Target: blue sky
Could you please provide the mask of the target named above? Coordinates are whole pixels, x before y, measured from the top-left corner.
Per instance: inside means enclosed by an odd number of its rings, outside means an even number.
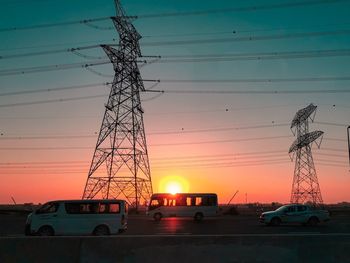
[[[220,191],[224,202],[236,188],[249,193],[252,201],[288,201],[294,166],[288,160],[287,150],[294,139],[288,126],[279,126],[262,129],[246,129],[193,134],[151,135],[159,131],[176,131],[289,123],[297,110],[312,102],[318,106],[316,118],[317,123],[311,125],[310,130],[324,130],[325,136],[321,150],[315,150],[315,161],[325,202],[335,202],[350,199],[346,186],[350,183],[347,161],[346,127],[349,123],[349,93],[277,94],[260,95],[254,94],[165,94],[154,99],[154,94],[143,94],[145,114],[145,126],[148,137],[151,165],[157,167],[161,161],[170,167],[171,173],[185,177],[194,185],[199,176],[210,183],[214,169],[184,168],[185,164],[166,162],[165,157],[184,158],[190,156],[237,154],[241,153],[286,150],[281,156],[286,159],[286,163],[249,167],[243,166],[218,168],[217,172],[223,176],[211,184],[215,191]],[[143,37],[140,43],[143,55],[160,55],[164,58],[177,55],[236,54],[248,53],[313,51],[349,49],[350,40],[350,0],[327,3],[255,11],[227,12],[199,15],[136,19],[134,25]],[[4,139],[0,141],[0,163],[12,163],[68,161],[76,160],[89,162],[96,140],[94,136],[99,129],[108,92],[108,87],[93,88],[0,97],[0,130]],[[156,63],[144,66],[141,71],[144,79],[170,80],[292,78],[349,77],[350,61],[348,56],[291,59],[253,60],[193,63]],[[1,29],[111,16],[115,14],[113,0],[61,0],[12,0],[0,0]],[[81,24],[76,25],[27,30],[16,30],[0,33],[0,56],[61,48],[71,48],[89,45],[111,43],[119,38],[115,30],[100,30]],[[60,176],[47,173],[40,175],[26,174],[27,170],[20,168],[3,169],[0,175],[6,183],[0,191],[0,202],[6,202],[12,194],[25,201],[24,191],[33,201],[41,201],[59,196],[64,187],[56,182],[75,185],[66,197],[79,197],[86,179],[88,164],[72,180],[73,168],[63,167]],[[76,69],[9,76],[0,76],[0,93],[33,90],[112,81],[112,77],[102,77],[80,68]],[[146,0],[122,1],[125,10],[130,15],[158,14],[244,7],[275,4],[282,1],[244,1]],[[329,81],[262,83],[161,83],[155,88],[165,90],[273,90],[280,91],[287,90],[348,89],[349,81]],[[0,59],[0,70],[60,64],[83,63],[90,60],[68,53],[24,57],[12,59]],[[339,32],[335,34],[264,40],[240,41],[206,44],[162,45],[158,46],[146,44],[157,42],[286,35],[307,32]],[[45,136],[50,135],[91,135],[91,138],[62,140],[7,140],[5,136]],[[1,107],[5,104],[71,98],[92,95],[102,95],[95,99],[24,106]],[[258,179],[257,168],[269,192],[276,193],[267,197],[249,183]],[[224,143],[218,141],[267,137],[292,136],[286,138]],[[60,150],[31,150],[33,147],[85,147],[88,149]],[[106,75],[113,75],[111,64],[92,68]],[[105,56],[100,48],[81,52],[92,57]],[[28,183],[33,180],[40,180],[40,187],[30,191]],[[158,182],[163,175],[163,171],[155,169],[153,173],[154,182]],[[112,27],[110,20],[92,24],[101,27]],[[42,195],[33,194],[46,187],[52,190]],[[179,146],[158,146],[175,141]],[[226,184],[232,185],[232,189],[219,190]],[[17,150],[8,150],[9,147],[26,148]],[[246,199],[242,193],[238,202]],[[319,122],[334,123],[327,126]],[[256,155],[260,161],[263,155]],[[191,190],[201,190],[193,186]],[[146,82],[146,87],[153,85]]]

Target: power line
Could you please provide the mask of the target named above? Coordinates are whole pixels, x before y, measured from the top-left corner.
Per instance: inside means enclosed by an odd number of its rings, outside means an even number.
[[[102,83],[97,83],[80,85],[68,86],[64,87],[60,87],[44,89],[27,90],[8,92],[0,93],[0,96],[10,96],[27,94],[31,94],[47,92],[59,91],[70,90],[79,89],[90,88],[107,86],[111,84],[110,82],[106,82]]]
[[[133,16],[130,16],[130,18],[148,19],[153,18],[158,18],[192,16],[218,14],[236,12],[253,12],[274,9],[288,8],[292,8],[306,6],[311,6],[323,4],[331,4],[345,2],[349,0],[315,0],[311,1],[297,1],[284,3],[272,4],[259,5],[240,7],[229,8],[215,9],[203,10],[199,11],[177,12],[167,13],[145,14],[141,14]],[[87,25],[96,22],[107,21],[111,19],[111,17],[99,17],[97,18],[92,18],[88,19],[67,21],[51,23],[32,25],[21,26],[4,28],[0,28],[0,32],[5,32],[18,31],[38,29],[50,28],[62,26],[81,25]]]
[[[10,51],[14,50],[19,51],[17,50],[35,49],[39,49],[53,47],[65,47],[71,45],[89,44],[100,45],[101,41],[103,43],[111,42],[110,41],[114,42],[116,39],[106,39],[104,40],[99,40],[97,44],[96,42],[97,42],[96,40],[90,41],[69,42],[64,43],[52,44],[45,44],[33,46],[27,46],[4,48],[0,48],[0,51]],[[66,48],[66,50],[68,49],[70,48]]]
[[[150,144],[152,145],[150,146],[167,146],[182,145],[203,144],[221,143],[234,142],[254,141],[259,140],[270,140],[279,139],[290,138],[293,136],[275,136],[269,137],[264,137],[245,138],[233,139],[222,140],[202,141],[196,142],[190,141],[192,142],[174,143]],[[63,135],[59,136],[18,136],[0,137],[0,141],[3,140],[40,140],[61,139],[77,139],[94,138],[98,135]]]
[[[312,32],[294,33],[284,34],[280,34],[261,36],[247,36],[241,37],[219,38],[187,40],[169,41],[145,42],[141,45],[146,46],[165,46],[182,45],[186,45],[197,44],[195,45],[203,44],[226,43],[235,42],[254,41],[275,40],[286,39],[299,38],[310,37],[333,36],[338,35],[349,34],[350,30],[346,29],[341,29],[343,30]]]
[[[164,83],[185,83],[183,84],[190,83],[266,83],[270,83],[293,82],[312,82],[317,81],[315,82],[328,81],[346,81],[350,80],[350,76],[331,76],[329,77],[308,77],[286,78],[276,78],[246,79],[160,79],[159,82]]]
[[[291,138],[291,136],[275,136],[269,137],[264,137],[241,138],[235,139],[218,140],[204,141],[194,141],[188,142],[168,143],[150,144],[150,146],[155,147],[175,146],[192,145],[214,144],[223,143],[245,142],[249,141],[274,140],[280,139]],[[95,138],[97,135],[64,135],[60,136],[18,136],[0,137],[0,141],[7,140],[5,141],[12,140],[10,141],[17,140],[50,140],[65,139],[63,140],[70,139],[78,139]],[[344,141],[346,140],[334,138],[327,138],[323,140]]]
[[[289,59],[312,58],[326,57],[345,56],[350,56],[350,49],[341,49],[339,50],[319,50],[282,52],[254,53],[230,54],[219,54],[197,55],[164,56],[162,60],[158,59],[150,62],[144,61],[139,61],[139,62],[148,64],[171,63],[196,63],[209,62],[250,60],[281,59]],[[18,75],[23,74],[43,72],[79,68],[83,68],[94,71],[91,67],[110,63],[106,60],[96,60],[94,61],[90,61],[83,63],[74,63],[40,66],[36,67],[18,68],[0,70],[0,76]],[[23,54],[26,56],[38,54],[37,52]],[[55,52],[59,50],[53,51],[43,51],[43,53]],[[102,73],[99,73],[93,72],[99,75],[106,76]],[[15,56],[20,57],[22,54],[16,54]],[[172,59],[165,59],[170,58]]]
[[[158,35],[149,35],[143,36],[143,39],[152,38],[157,38],[166,37],[166,38],[173,37],[194,36],[225,35],[230,34],[230,35],[234,34],[235,35],[241,33],[249,33],[264,32],[292,30],[305,30],[305,27],[299,28],[301,27],[295,28],[286,28],[278,27],[280,28],[256,29],[237,29],[229,31],[206,32],[202,33],[198,33],[194,32],[190,33]],[[69,42],[56,44],[49,44],[33,46],[12,47],[8,48],[0,48],[0,51],[22,50],[29,49],[39,49],[51,47],[56,47],[72,45],[88,44],[92,44],[99,45],[103,43],[115,42],[118,39],[112,38],[114,39],[110,39],[100,40],[97,44],[96,41],[97,40],[89,41]],[[350,23],[330,23],[332,24],[313,25],[309,25],[308,28],[319,28],[333,26],[342,26],[346,25],[347,27]],[[67,51],[73,48],[66,48]],[[114,45],[117,46],[117,44]]]
[[[317,0],[315,1],[297,1],[285,3],[259,5],[242,7],[228,8],[216,9],[196,11],[182,12],[163,13],[153,14],[137,15],[138,18],[156,18],[175,17],[186,16],[201,15],[218,14],[222,13],[239,12],[247,12],[251,11],[255,12],[257,11],[273,9],[288,8],[306,6],[310,6],[322,4],[329,4],[341,2],[347,2],[347,0]]]
[[[180,160],[182,162],[183,160],[188,161],[204,160],[211,159],[221,159],[226,160],[230,157],[231,159],[238,158],[269,158],[273,153],[273,156],[277,156],[276,153],[281,153],[285,154],[285,151],[271,151],[267,152],[248,152],[232,154],[224,154],[210,155],[188,156],[178,157],[172,156],[174,157],[151,158],[156,161],[175,161],[175,162]],[[87,160],[85,161],[72,161],[38,162],[6,162],[0,163],[0,166],[19,166],[34,165],[32,166],[41,165],[60,165],[69,163],[70,164],[87,164],[90,162]],[[258,155],[258,157],[254,156]]]
[[[304,30],[306,29],[305,25],[302,27],[277,27],[273,28],[253,29],[244,29],[246,28],[240,29],[236,29],[228,31],[205,32],[199,33],[194,32],[190,33],[175,33],[171,34],[151,35],[143,35],[143,38],[165,38],[186,37],[200,36],[219,35],[236,34],[247,33],[265,32],[278,31],[284,31],[289,30],[293,31],[298,30]],[[307,28],[319,28],[335,26],[346,26],[350,25],[350,23],[329,23],[327,24],[319,24],[307,25]]]
[[[256,95],[263,94],[306,94],[311,93],[316,94],[314,93],[323,94],[345,93],[350,93],[350,89],[324,89],[320,90],[312,89],[306,89],[304,90],[167,90],[163,91],[166,95],[166,93],[177,94],[238,94],[258,94]]]
[[[35,73],[52,71],[61,70],[74,69],[79,68],[83,68],[85,69],[89,67],[110,64],[110,61],[104,60],[97,60],[95,61],[90,61],[83,63],[74,63],[60,64],[41,66],[34,67],[18,68],[8,69],[4,70],[0,70],[0,76],[6,76],[17,75]],[[146,65],[148,61],[144,60],[142,61],[135,61],[139,63],[145,63]],[[154,63],[156,62],[151,62]]]
[[[283,154],[287,153],[284,151],[275,151],[271,152],[262,152],[227,154],[209,155],[191,156],[175,157],[151,158],[153,159],[152,163],[160,163],[164,162],[173,163],[201,162],[230,160],[233,161],[249,159],[264,160],[275,157],[279,157]],[[81,161],[57,161],[35,162],[4,162],[0,163],[0,168],[5,168],[14,167],[12,168],[21,167],[25,168],[30,167],[34,168],[37,167],[49,166],[52,167],[65,167],[68,163],[70,167],[75,164],[75,165],[80,166],[89,164],[89,160]],[[319,153],[315,154],[318,155],[330,157],[334,157],[334,153],[330,154]],[[342,157],[348,157],[345,155],[335,155]],[[317,161],[321,161],[318,158]],[[328,158],[326,161],[330,161]]]
[[[255,95],[264,94],[295,94],[318,93],[324,94],[345,93],[349,93],[350,90],[338,89],[330,89],[326,90],[298,90],[300,91],[292,90],[266,90],[262,91],[254,90],[246,90],[242,91],[238,90],[233,91],[233,90],[229,91],[201,90],[203,91],[197,90],[173,90],[163,91],[151,98],[147,99],[143,99],[143,101],[147,101],[152,100],[157,98],[164,93],[185,94],[246,94],[257,94]],[[87,100],[99,98],[104,98],[108,94],[103,94],[101,95],[97,95],[85,96],[69,98],[63,98],[43,100],[26,102],[11,103],[5,104],[0,104],[0,108],[36,105],[45,104],[66,102],[75,101]],[[40,91],[36,91],[32,93],[39,92]],[[30,93],[29,91],[25,93]],[[20,92],[16,92],[17,94]],[[0,95],[1,96],[5,95]]]
[[[254,163],[246,164],[216,164],[204,166],[203,165],[195,166],[186,166],[184,165],[180,166],[176,166],[177,168],[188,169],[197,169],[201,167],[208,169],[228,168],[233,167],[231,168],[238,167],[246,167],[257,166],[276,165],[285,164],[290,163],[287,161],[277,161],[273,162]],[[40,170],[36,171],[30,171],[22,172],[24,171],[16,172],[3,172],[3,174],[10,175],[27,175],[36,174],[34,175],[43,174],[48,175],[53,174],[51,175],[62,174],[86,174],[86,171],[79,171],[81,170],[75,171],[70,170],[68,171],[63,171],[51,170],[47,171]],[[322,166],[333,167],[342,168],[346,168],[349,166],[347,165],[343,165],[327,163],[317,163],[317,165]],[[153,170],[160,170],[169,169],[168,165],[162,167],[152,167]]]
[[[14,107],[19,106],[27,106],[34,105],[45,104],[56,103],[73,101],[86,100],[99,98],[103,98],[107,96],[107,94],[102,94],[104,95],[95,95],[78,97],[68,98],[63,98],[44,100],[28,102],[22,102],[14,103],[2,104],[1,103],[0,108]]]
[[[246,161],[224,160],[225,159],[219,160],[203,161],[199,160],[198,163],[194,163],[186,164],[189,162],[184,162],[176,163],[175,166],[178,167],[178,166],[194,168],[195,167],[203,167],[222,166],[226,167],[235,166],[252,166],[265,164],[286,163],[290,163],[290,160],[283,158],[274,158],[267,160],[258,160],[260,159],[250,161]],[[4,170],[15,170],[13,169],[21,170],[25,169],[26,171],[29,169],[39,169],[41,170],[32,170],[28,172],[50,172],[50,170],[43,171],[43,169],[53,169],[58,172],[62,172],[58,169],[77,168],[81,168],[78,170],[74,170],[70,169],[70,171],[78,171],[87,167],[80,164],[78,165],[52,166],[43,165],[35,166],[20,166],[0,167],[3,173],[8,172]],[[347,162],[329,161],[320,159],[316,162],[326,165],[332,165],[347,164]],[[165,163],[163,164],[159,164],[152,167],[157,168],[167,168],[175,165],[171,163]]]
[[[287,126],[290,124],[286,124],[282,123],[281,124],[257,125],[244,126],[228,127],[213,128],[203,129],[181,130],[182,131],[155,131],[147,133],[148,136],[156,135],[175,134],[197,133],[210,132],[218,132],[223,131],[240,130],[253,129],[268,128],[282,126]],[[82,134],[60,135],[46,135],[40,134],[42,135],[30,136],[20,136],[0,137],[0,140],[19,140],[24,139],[22,140],[31,139],[58,139],[62,138],[63,139],[67,138],[68,139],[81,137],[84,138],[92,137],[97,135],[86,134]],[[258,139],[261,137],[257,138]]]
[[[231,54],[223,55],[219,54],[215,55],[173,56],[165,56],[169,58],[178,58],[176,59],[159,61],[156,63],[203,62],[208,62],[238,60],[274,59],[291,58],[323,57],[349,55],[349,49],[342,49],[338,50],[326,50],[310,51],[278,52],[243,54]],[[225,42],[248,41],[255,41],[279,39],[299,38],[317,36],[349,34],[350,30],[344,28],[344,30],[310,32],[297,33],[281,34],[262,36],[253,36],[237,37],[223,38],[201,39],[170,41],[146,42],[143,43],[144,46],[160,46],[175,45],[198,44],[221,43]],[[100,47],[100,45],[89,45],[85,46],[50,50],[38,51],[15,54],[1,55],[0,59],[9,59],[25,57],[64,53],[72,53],[87,58],[91,57],[78,53],[79,51],[93,49]],[[100,59],[100,57],[92,57],[95,59]],[[117,46],[117,44],[111,44],[111,46]]]
[[[327,125],[341,127],[346,127],[349,125],[347,124],[338,123],[328,122],[323,122],[315,121],[314,123],[323,125]]]
[[[189,145],[208,144],[224,143],[241,142],[251,141],[268,140],[272,140],[289,138],[292,136],[279,136],[267,137],[268,136],[264,137],[246,138],[235,139],[219,140],[205,141],[189,142],[175,143],[171,143],[153,144],[149,145],[155,147],[160,146],[178,146]]]
[[[67,26],[83,24],[97,22],[110,20],[111,17],[100,17],[98,18],[94,18],[81,20],[77,20],[61,22],[50,23],[34,25],[24,26],[13,27],[5,28],[0,28],[0,32],[4,32],[19,31],[27,30],[40,29],[58,27],[63,26]]]
[[[211,132],[226,131],[238,130],[255,129],[279,127],[289,126],[291,124],[285,123],[276,123],[272,124],[268,124],[258,125],[230,127],[215,128],[197,129],[187,130],[183,129],[179,131],[157,131],[148,133],[148,135],[161,135],[180,134],[201,133]]]
[[[272,105],[270,106],[258,106],[248,107],[234,108],[226,107],[228,108],[202,110],[182,111],[171,111],[165,112],[167,111],[157,112],[149,112],[147,113],[153,116],[158,115],[164,115],[169,116],[167,115],[184,114],[191,114],[214,113],[224,113],[237,111],[250,110],[257,110],[277,108],[286,108],[291,107],[295,108],[301,106],[299,105]],[[34,117],[26,116],[21,117],[15,116],[11,117],[7,116],[0,116],[0,119],[9,119],[13,120],[16,119],[20,120],[25,119],[35,119],[33,120],[42,119],[65,119],[88,118],[95,118],[99,116],[95,115],[97,116],[90,115],[86,115],[72,116],[74,115],[66,116],[61,116],[53,115],[49,116],[48,115],[44,116],[38,116]]]
[[[22,68],[8,69],[4,70],[0,70],[0,76],[6,76],[17,75],[33,73],[44,72],[60,70],[64,70],[78,68],[86,68],[86,67],[102,65],[109,64],[110,62],[106,60],[101,60],[103,61],[95,61],[87,63],[81,63],[61,64],[51,65],[34,67]]]
[[[92,45],[88,46],[84,46],[75,48],[71,48],[65,49],[67,48],[62,49],[48,50],[31,52],[23,53],[17,54],[19,53],[14,54],[4,55],[0,56],[0,59],[9,59],[26,57],[35,56],[47,55],[51,54],[68,53],[72,53],[83,50],[87,50],[91,49],[100,48],[100,45]]]
[[[350,49],[341,49],[339,50],[327,50],[305,51],[277,52],[252,53],[232,54],[218,54],[198,55],[194,55],[162,56],[162,59],[154,63],[160,64],[169,63],[197,63],[220,62],[240,61],[261,60],[268,60],[291,59],[319,58],[327,57],[350,56]]]
[[[166,94],[221,94],[238,94],[236,95],[243,94],[241,95],[248,94],[258,94],[256,95],[263,94],[301,94],[314,93],[323,94],[344,93],[349,93],[350,91],[349,89],[316,89],[294,90],[181,90],[175,89],[177,90],[170,90],[171,89],[162,91],[160,91]]]
[[[87,100],[100,98],[104,98],[109,95],[107,94],[104,94],[100,95],[95,95],[76,97],[68,98],[64,98],[52,99],[35,101],[25,102],[12,103],[4,104],[0,104],[0,108],[4,108],[22,106],[27,106],[44,104],[57,103],[75,101]],[[163,94],[160,93],[153,97],[148,99],[143,99],[143,101],[147,101],[152,100],[158,97]],[[35,93],[40,91],[36,90],[34,91],[36,92],[29,92],[29,91],[26,93]],[[81,87],[77,87],[75,88],[79,88]],[[18,95],[18,91],[17,94],[15,95]],[[73,89],[72,86],[71,89]]]
[[[288,126],[290,125],[287,123],[272,123],[274,124],[262,125],[253,125],[230,127],[212,128],[204,129],[200,129],[167,131],[155,131],[147,133],[148,136],[157,135],[179,134],[196,133],[215,132],[237,130],[255,129],[266,128],[270,128]],[[68,139],[85,138],[89,138],[96,137],[96,135],[88,134],[76,134],[72,135],[47,135],[25,136],[18,136],[0,137],[0,140],[26,140],[35,139],[33,140],[42,139]],[[279,135],[281,136],[265,137],[247,138],[233,139],[232,141],[261,140],[277,138],[288,138],[291,136],[287,136]],[[174,145],[181,145],[189,143],[189,144],[204,143],[221,142],[220,140],[218,141],[191,142],[179,143],[174,143]],[[344,127],[348,125],[343,124],[327,122],[320,122],[326,125],[334,125]],[[344,139],[326,137],[325,140],[336,141],[347,141]],[[163,145],[166,146],[171,144],[155,144],[151,146]],[[222,140],[222,142],[227,142],[232,140]]]

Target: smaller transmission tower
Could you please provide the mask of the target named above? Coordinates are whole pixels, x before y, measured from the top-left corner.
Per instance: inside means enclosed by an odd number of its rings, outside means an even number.
[[[322,141],[323,133],[322,131],[317,131],[309,132],[309,121],[313,122],[316,112],[317,106],[312,104],[298,111],[295,116],[291,124],[291,129],[293,133],[297,138],[290,147],[289,152],[294,157],[295,155],[295,166],[292,189],[291,198],[290,203],[311,203],[314,205],[322,204],[323,202],[315,168],[311,151],[313,142],[315,142],[319,148]]]

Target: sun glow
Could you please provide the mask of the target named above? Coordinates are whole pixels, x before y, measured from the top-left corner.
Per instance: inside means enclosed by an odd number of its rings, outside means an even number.
[[[182,192],[182,188],[180,184],[177,182],[169,182],[169,183],[166,187],[166,192],[170,193],[174,195],[175,194],[180,193]]]
[[[167,177],[164,177],[160,182],[159,187],[159,191],[162,192],[174,194],[179,193],[188,192],[189,190],[189,185],[187,181],[183,178],[176,176],[171,176]]]

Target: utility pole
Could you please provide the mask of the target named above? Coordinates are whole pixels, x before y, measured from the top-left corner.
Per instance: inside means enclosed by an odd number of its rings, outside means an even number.
[[[296,155],[293,181],[291,197],[291,203],[304,203],[308,202],[314,205],[318,205],[323,203],[320,189],[315,168],[311,150],[312,143],[315,142],[319,148],[322,141],[323,131],[317,131],[309,132],[309,119],[313,122],[316,112],[317,106],[312,104],[298,111],[295,116],[290,127],[293,133],[298,138],[294,141],[289,150],[289,154]],[[320,137],[319,143],[316,142]]]
[[[148,202],[153,191],[143,118],[143,110],[141,105],[140,92],[145,90],[138,66],[137,59],[142,56],[139,44],[141,36],[136,30],[132,23],[132,18],[126,15],[120,3],[120,0],[115,0],[117,16],[111,18],[119,34],[119,49],[106,45],[101,46],[113,65],[115,73],[114,79],[108,100],[105,106],[105,111],[102,123],[83,195],[83,199],[91,199],[95,198],[110,199],[123,198],[132,206],[138,210],[141,202]]]
[[[239,191],[237,190],[231,198],[227,204],[227,206],[230,205],[231,201],[232,201]]]

